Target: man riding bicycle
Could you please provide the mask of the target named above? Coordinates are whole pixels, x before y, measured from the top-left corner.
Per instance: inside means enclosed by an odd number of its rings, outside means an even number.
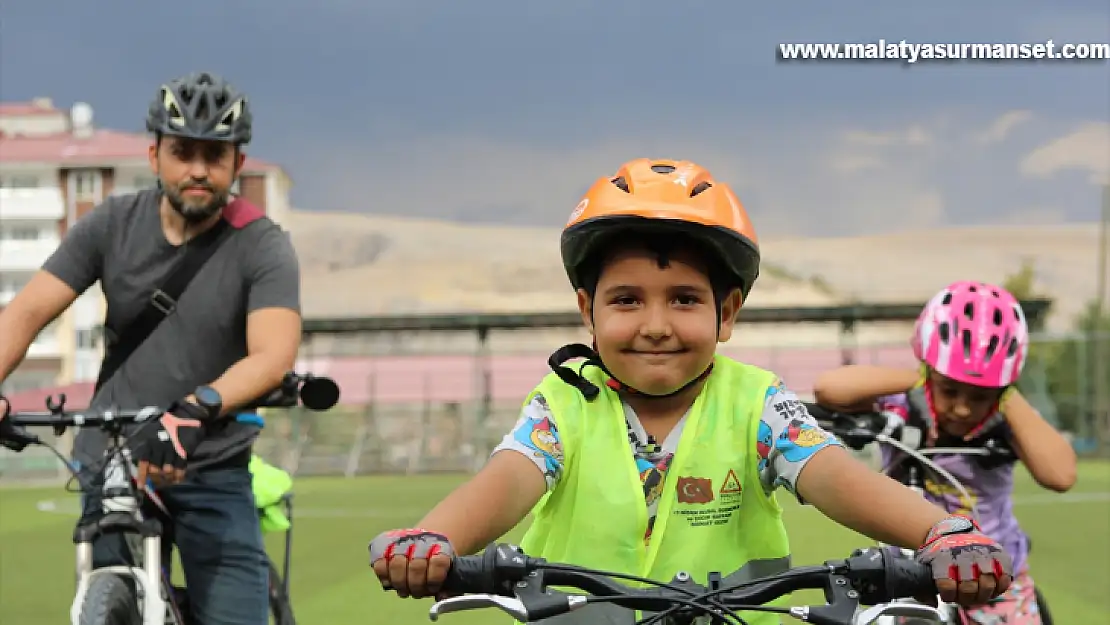
[[[107,302],[105,329],[107,352],[91,408],[170,406],[158,421],[128,434],[141,483],[152,483],[173,519],[166,532],[177,545],[189,589],[190,609],[199,622],[250,625],[269,623],[267,563],[248,468],[262,419],[235,411],[280,385],[285,372],[293,368],[301,334],[298,260],[287,236],[259,209],[229,192],[246,159],[241,147],[251,140],[251,115],[246,96],[216,75],[197,72],[162,85],[149,109],[145,126],[154,135],[149,151],[150,167],[159,179],[158,188],[109,198],[75,223],[43,268],[0,314],[0,383],[16,368],[36,335],[99,279]],[[99,430],[81,430],[73,454],[92,485],[102,478],[104,435]],[[115,565],[125,552],[121,535],[100,537],[94,547],[95,566]],[[101,512],[99,487],[84,495],[82,522]]]

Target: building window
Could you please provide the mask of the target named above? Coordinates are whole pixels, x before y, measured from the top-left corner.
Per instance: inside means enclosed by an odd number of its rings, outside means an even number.
[[[26,286],[28,279],[15,275],[8,274],[10,275],[0,275],[0,293],[8,294],[13,296],[20,291]]]
[[[95,170],[73,170],[70,174],[74,179],[75,196],[77,201],[96,201],[96,188],[98,180],[99,172]]]
[[[39,187],[39,177],[32,175],[11,175],[0,178],[0,187],[5,188],[21,189],[28,188],[35,188]]]
[[[76,333],[76,338],[77,348],[82,349],[94,349],[98,346],[102,332],[100,325],[92,328],[79,328]]]
[[[0,240],[17,241],[29,241],[38,240],[42,232],[40,228],[34,226],[24,225],[0,225]]]

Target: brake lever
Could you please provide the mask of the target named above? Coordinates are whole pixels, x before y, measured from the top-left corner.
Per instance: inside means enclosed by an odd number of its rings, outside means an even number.
[[[909,617],[913,619],[919,619],[935,623],[944,623],[944,615],[938,608],[916,603],[887,603],[873,606],[858,614],[852,622],[856,625],[870,625],[883,616],[902,617]]]
[[[519,599],[489,594],[470,594],[448,598],[434,603],[429,610],[429,619],[436,622],[441,614],[476,609],[495,607],[512,616],[518,621],[524,623],[529,622],[529,614],[523,603]]]

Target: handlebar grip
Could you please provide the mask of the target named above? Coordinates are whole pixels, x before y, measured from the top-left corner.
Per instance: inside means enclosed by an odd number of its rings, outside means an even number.
[[[937,594],[936,584],[929,566],[907,558],[890,558],[886,563],[886,572],[885,579],[886,593],[891,599],[900,598],[909,598],[925,596],[932,596]]]
[[[814,402],[802,402],[808,413],[815,419],[819,421],[824,421],[831,422],[836,420],[840,415],[834,411],[828,409]]]
[[[468,556],[457,556],[452,559],[451,566],[443,583],[442,590],[449,593],[466,594],[484,594],[497,592],[496,583],[493,571],[488,558],[481,554]]]

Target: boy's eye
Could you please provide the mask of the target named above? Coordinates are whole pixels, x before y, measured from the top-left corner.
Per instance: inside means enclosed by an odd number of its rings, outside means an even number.
[[[638,302],[635,297],[628,295],[616,296],[612,301],[612,304],[620,306],[629,306],[634,305]]]
[[[675,301],[678,305],[687,306],[691,306],[700,303],[700,298],[694,295],[680,295],[675,297]]]

